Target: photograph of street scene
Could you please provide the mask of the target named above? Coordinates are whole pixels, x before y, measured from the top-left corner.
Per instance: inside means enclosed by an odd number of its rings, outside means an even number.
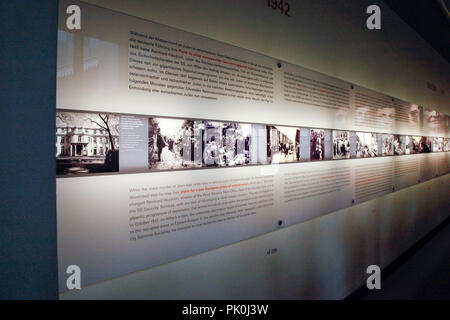
[[[300,130],[294,127],[274,126],[267,126],[267,159],[268,163],[278,163],[295,162],[299,160],[300,144]]]

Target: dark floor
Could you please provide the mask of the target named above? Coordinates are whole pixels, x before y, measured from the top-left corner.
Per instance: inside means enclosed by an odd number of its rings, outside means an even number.
[[[385,276],[382,276],[381,290],[375,290],[367,291],[359,297],[364,300],[412,299],[450,299],[450,224],[447,219],[441,230],[428,236],[429,240],[425,242],[415,251]]]

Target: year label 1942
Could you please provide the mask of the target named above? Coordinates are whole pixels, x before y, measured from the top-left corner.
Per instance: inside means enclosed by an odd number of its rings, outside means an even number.
[[[289,17],[290,17],[290,12],[289,14],[290,9],[290,5],[287,1],[281,0],[268,0],[268,7],[274,10],[280,10],[281,14],[283,14]]]

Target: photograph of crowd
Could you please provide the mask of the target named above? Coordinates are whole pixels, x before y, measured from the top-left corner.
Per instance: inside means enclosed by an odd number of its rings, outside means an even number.
[[[394,147],[394,155],[402,155],[406,152],[404,151],[405,143],[404,136],[398,135],[394,135],[394,139],[393,143]]]
[[[203,155],[203,161],[206,166],[228,166],[245,165],[250,163],[250,152],[252,125],[248,124],[221,122],[205,121]]]
[[[268,163],[279,163],[294,162],[299,160],[300,144],[300,130],[294,127],[272,126],[267,126],[267,157]]]
[[[348,131],[341,131],[333,130],[333,159],[346,159],[350,158],[350,132]]]
[[[71,175],[92,173],[115,172],[119,171],[119,115],[100,113],[89,113],[56,111],[56,171],[57,175]]]
[[[162,118],[149,118],[148,123],[148,153],[149,169],[160,170],[199,167],[202,165],[201,149],[202,145],[201,134],[203,127],[202,121],[197,121],[180,119]]]
[[[382,137],[382,154],[383,156],[387,156],[394,155],[394,135],[387,134],[383,134]]]
[[[384,134],[313,128],[300,128],[285,126],[201,120],[195,120],[159,117],[150,117],[148,121],[148,169],[153,170],[167,170],[189,168],[238,166],[252,164],[268,164],[298,162],[302,160],[318,160],[359,158],[450,151],[450,138]],[[56,116],[56,171],[58,176],[119,171],[119,132],[121,115],[102,113],[57,111]],[[305,144],[301,154],[300,140]],[[438,113],[437,116],[441,122],[442,115]],[[429,116],[434,117],[432,111]]]
[[[376,133],[362,132],[356,132],[356,157],[358,158],[373,157],[377,157],[378,155],[378,146],[377,135]]]
[[[323,160],[325,157],[325,142],[324,144],[325,136],[325,131],[322,129],[310,129],[310,158],[312,161],[317,160]]]

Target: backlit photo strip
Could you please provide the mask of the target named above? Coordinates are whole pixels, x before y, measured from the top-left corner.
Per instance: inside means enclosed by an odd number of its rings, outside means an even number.
[[[377,135],[376,133],[364,132],[356,132],[356,158],[377,157],[378,155],[378,144]]]
[[[267,159],[268,163],[280,163],[295,162],[299,160],[300,156],[300,130],[294,127],[274,126],[267,126]]]
[[[119,172],[119,126],[120,116],[112,114],[57,111],[56,114],[56,175],[73,175],[97,173],[112,172]]]
[[[348,131],[343,131],[333,130],[333,159],[346,159],[350,158],[350,132]]]

